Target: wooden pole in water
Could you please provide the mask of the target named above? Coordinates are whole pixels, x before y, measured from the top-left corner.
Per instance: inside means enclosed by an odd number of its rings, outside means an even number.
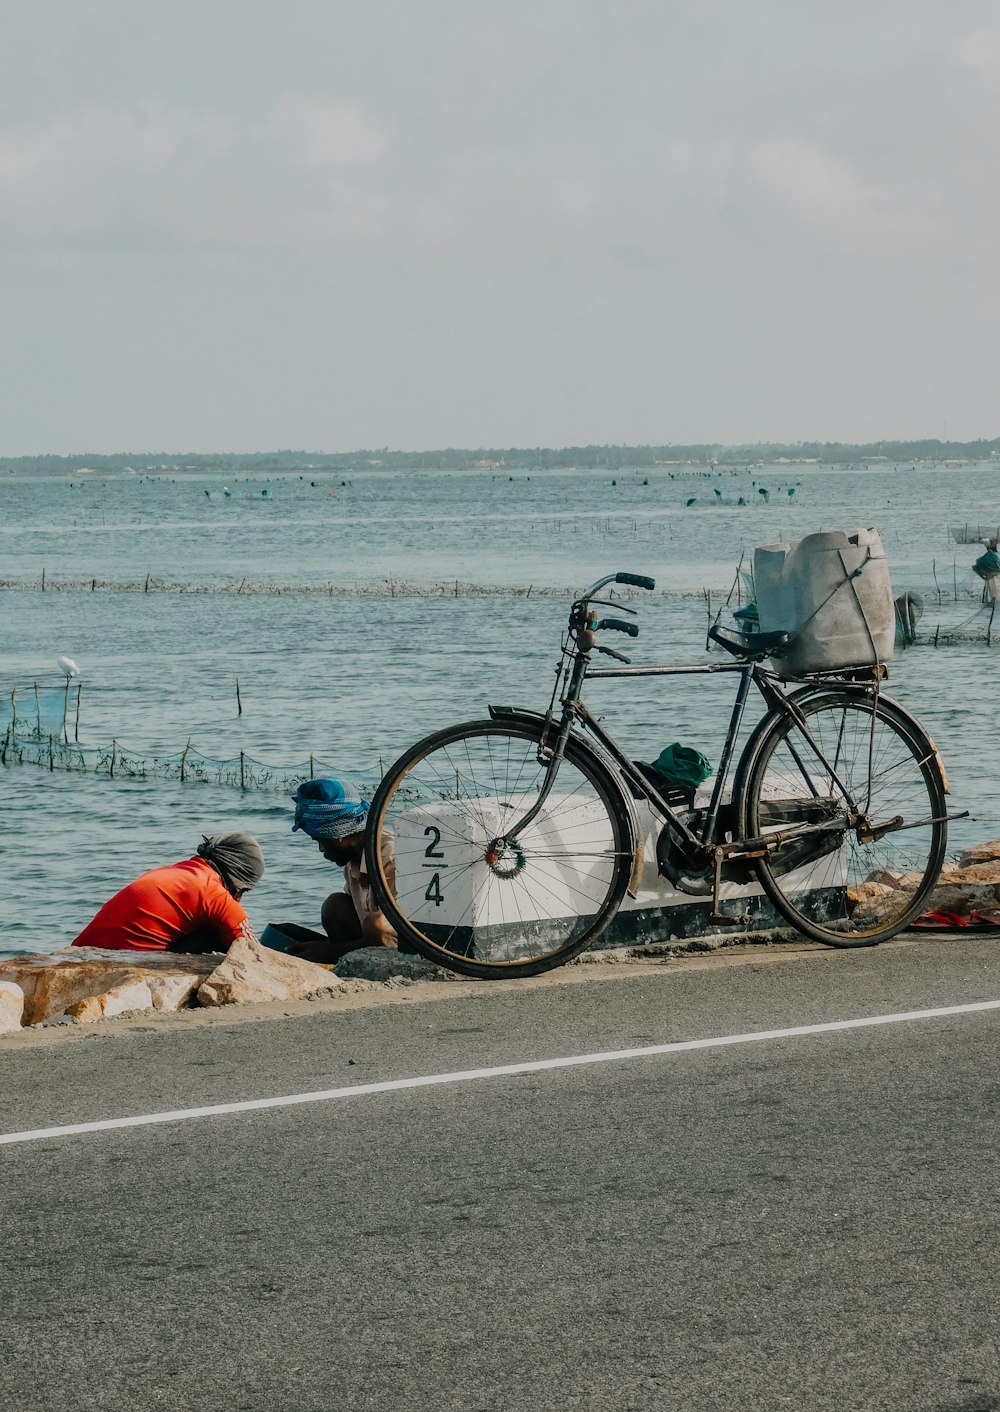
[[[42,570],[41,583],[41,591],[44,592],[46,587],[46,571],[44,566]]]
[[[68,745],[68,727],[67,723],[68,715],[70,688],[70,678],[67,676],[64,694],[64,703],[63,730],[64,740]]]
[[[36,730],[38,735],[41,736],[40,708],[38,686],[37,682],[34,683],[34,690],[36,709]]]
[[[189,737],[182,753],[180,768],[180,779],[183,783],[185,779],[185,769],[187,756],[191,746],[191,740]]]
[[[315,765],[314,754],[310,753],[309,761],[310,779],[315,777]]]
[[[245,791],[246,787],[245,776],[245,757],[242,749],[240,752],[240,775],[241,789]]]
[[[238,708],[238,716],[242,716],[242,706],[241,699],[239,678],[237,676],[236,681],[236,696]]]
[[[80,704],[82,689],[82,681],[77,687],[75,721],[74,738],[76,744],[79,740]]]
[[[6,731],[2,750],[0,750],[0,764],[6,765],[7,755],[10,743],[13,728],[13,724],[9,724]]]
[[[113,738],[112,747],[112,751],[109,772],[109,776],[113,779],[115,771],[116,749],[116,742]]]

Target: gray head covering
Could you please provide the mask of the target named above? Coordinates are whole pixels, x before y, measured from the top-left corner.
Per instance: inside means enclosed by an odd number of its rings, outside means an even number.
[[[205,859],[217,869],[230,889],[244,891],[250,889],[260,880],[265,868],[263,852],[256,839],[247,832],[232,832],[203,836],[203,843],[197,848],[197,855]]]

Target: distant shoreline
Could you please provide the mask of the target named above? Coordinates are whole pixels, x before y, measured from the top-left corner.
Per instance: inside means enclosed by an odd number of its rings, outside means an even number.
[[[367,449],[333,453],[285,450],[244,453],[183,453],[156,451],[0,457],[0,474],[123,472],[152,475],[171,473],[354,473],[377,470],[467,471],[488,474],[516,471],[577,470],[666,470],[682,468],[745,468],[758,465],[817,466],[824,467],[895,463],[1000,463],[1000,439],[963,442],[930,440],[863,443],[761,443],[729,446],[710,444],[646,446],[578,446],[559,448],[452,448],[422,451]]]

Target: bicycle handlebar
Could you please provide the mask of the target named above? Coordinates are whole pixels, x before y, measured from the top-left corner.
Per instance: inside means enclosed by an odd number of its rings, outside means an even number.
[[[609,629],[625,633],[634,638],[639,635],[639,629],[636,624],[613,618],[604,618],[593,623],[594,630]]]
[[[615,574],[607,575],[588,587],[580,596],[578,601],[583,602],[589,599],[608,583],[618,583],[641,588],[652,591],[655,587],[655,580],[650,577],[621,571]]]

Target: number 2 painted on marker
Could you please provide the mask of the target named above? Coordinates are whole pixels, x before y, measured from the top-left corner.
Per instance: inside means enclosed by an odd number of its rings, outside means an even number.
[[[432,825],[425,828],[424,832],[424,836],[433,835],[432,839],[425,850],[425,858],[440,859],[445,855],[437,849],[441,838],[441,830]]]

